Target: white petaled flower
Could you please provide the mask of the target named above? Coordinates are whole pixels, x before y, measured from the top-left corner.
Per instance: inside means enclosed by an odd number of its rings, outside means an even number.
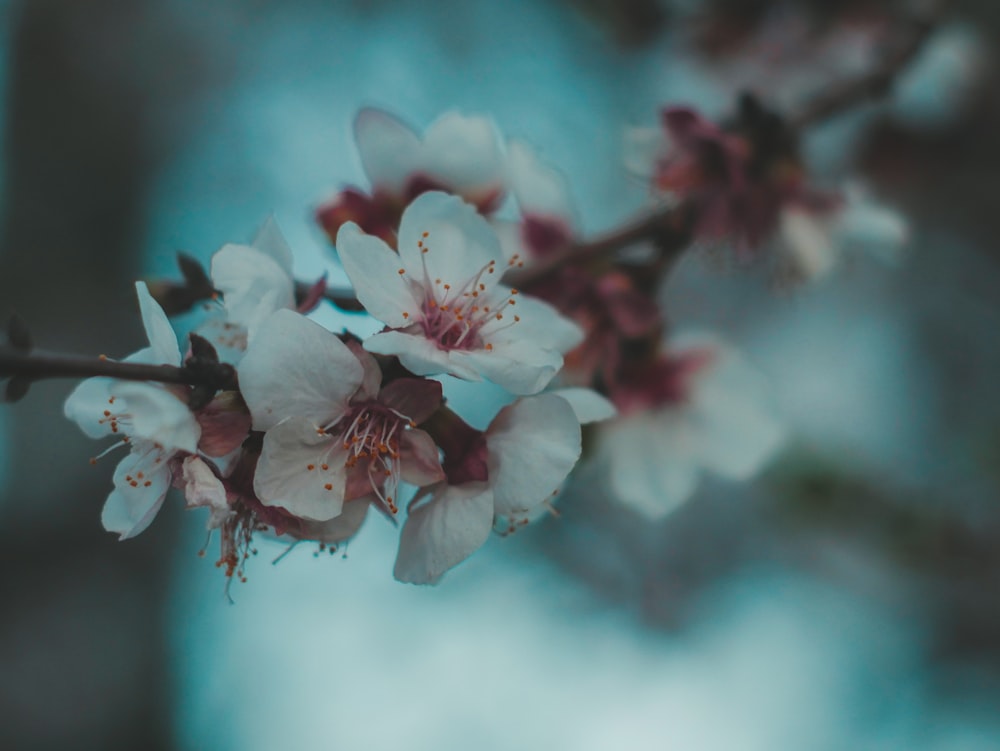
[[[620,384],[620,398],[615,399],[622,416],[599,426],[597,459],[605,470],[615,498],[651,518],[665,517],[692,496],[704,470],[732,480],[747,481],[774,455],[785,441],[785,429],[772,412],[769,394],[762,377],[731,348],[711,337],[691,337],[672,342],[666,369],[640,382]]]
[[[420,188],[446,190],[462,197],[484,211],[498,207],[505,194],[503,145],[498,130],[490,118],[451,111],[443,114],[427,127],[422,137],[406,124],[388,113],[374,108],[364,108],[357,115],[354,127],[355,137],[363,167],[374,189],[381,189],[406,202],[414,197]]]
[[[396,511],[397,487],[401,480],[424,486],[443,477],[433,439],[415,426],[427,418],[441,403],[440,384],[423,379],[399,378],[381,388],[381,373],[372,357],[360,349],[357,353],[326,329],[294,312],[281,310],[263,323],[239,366],[241,390],[252,415],[254,429],[266,431],[253,487],[262,504],[282,507],[299,518],[320,522],[339,517],[348,501],[374,494],[391,513]]]
[[[428,496],[412,506],[402,532],[393,575],[400,581],[419,584],[436,583],[446,571],[463,561],[485,543],[498,520],[517,526],[548,506],[579,458],[581,450],[580,423],[608,417],[615,410],[598,395],[574,389],[565,392],[566,399],[557,392],[522,398],[502,409],[470,452],[469,460],[483,467],[482,478],[454,484],[444,482],[429,489]]]
[[[195,453],[201,431],[198,421],[188,407],[181,392],[159,384],[130,382],[107,378],[92,378],[81,383],[69,396],[64,406],[66,416],[77,423],[86,434],[93,438],[115,436],[121,439],[104,453],[120,446],[127,446],[131,451],[119,464],[114,474],[114,489],[103,506],[102,521],[106,530],[118,533],[122,540],[137,535],[149,525],[162,504],[171,483],[170,461],[177,453]],[[136,284],[142,320],[150,346],[127,358],[128,362],[180,366],[181,355],[175,334],[164,312],[151,296],[143,282]]]
[[[203,332],[206,337],[231,357],[223,359],[237,360],[260,324],[275,311],[282,309],[296,309],[295,286],[292,270],[293,258],[292,253],[274,219],[270,217],[261,228],[250,245],[227,244],[214,254],[211,263],[211,275],[213,286],[221,293],[225,320],[210,322]]]
[[[391,329],[367,339],[364,346],[371,352],[398,356],[403,365],[418,376],[445,373],[469,380],[486,378],[516,394],[533,394],[543,389],[562,366],[562,354],[581,341],[582,331],[543,302],[522,296],[498,282],[506,265],[495,232],[474,208],[457,197],[433,191],[419,196],[404,212],[399,233],[398,254],[378,238],[363,233],[353,222],[342,226],[337,238],[337,249],[359,299],[368,312]]]

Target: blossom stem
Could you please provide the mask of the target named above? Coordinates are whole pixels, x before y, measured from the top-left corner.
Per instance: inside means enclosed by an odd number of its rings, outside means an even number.
[[[943,21],[951,4],[950,0],[937,0],[929,3],[922,13],[903,20],[895,40],[890,40],[885,55],[875,68],[859,76],[828,86],[818,95],[807,101],[790,119],[792,126],[799,129],[822,122],[847,112],[862,104],[889,94],[899,75],[918,54],[928,39]]]
[[[592,260],[644,241],[652,243],[658,252],[657,266],[668,265],[678,258],[688,246],[691,238],[687,225],[688,212],[682,207],[669,207],[643,213],[623,226],[590,240],[573,242],[524,268],[508,271],[504,276],[504,282],[519,287],[526,287],[548,276],[564,264]]]
[[[343,312],[365,312],[364,308],[358,300],[353,289],[349,288],[325,288],[322,298],[330,302]],[[300,300],[307,298],[313,285],[308,282],[296,281],[295,286],[296,298]]]
[[[179,367],[168,365],[154,365],[114,361],[103,357],[90,358],[35,351],[30,353],[17,352],[8,347],[0,347],[0,378],[19,378],[31,381],[48,378],[86,378],[100,376],[136,381],[149,381],[196,386],[205,386],[226,390],[237,389],[236,369],[226,363],[198,362]]]

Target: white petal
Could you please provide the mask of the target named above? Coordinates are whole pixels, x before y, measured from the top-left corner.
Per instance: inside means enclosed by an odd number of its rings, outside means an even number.
[[[325,521],[340,515],[343,506],[346,476],[344,467],[345,455],[337,439],[329,435],[319,433],[316,424],[307,419],[291,418],[265,432],[263,447],[254,478],[254,491],[265,505],[281,506],[296,516],[317,521]]]
[[[269,317],[260,327],[238,368],[241,391],[254,419],[254,429],[267,430],[286,418],[294,416],[311,418],[320,425],[332,423],[343,415],[349,400],[364,378],[362,366],[344,343],[326,329],[293,311],[281,310]]]
[[[265,222],[258,231],[252,242],[253,247],[271,258],[285,271],[287,276],[292,277],[293,254],[273,215],[272,214]]]
[[[497,344],[505,338],[531,341],[540,347],[562,353],[566,353],[575,347],[583,340],[584,334],[579,326],[559,313],[554,307],[539,299],[528,295],[518,295],[513,297],[515,305],[504,312],[505,318],[492,324],[483,331],[484,340]],[[490,303],[496,308],[496,299],[504,300],[508,299],[506,295],[502,295],[503,288],[498,288],[491,296],[495,302]],[[504,328],[499,332],[493,333],[498,327],[510,322],[515,314],[521,319],[515,325]]]
[[[481,350],[466,352],[453,352],[451,358],[453,363],[474,370],[490,381],[517,395],[535,394],[545,388],[562,366],[563,358],[558,353],[540,348],[532,342],[520,340],[510,340],[495,343],[491,351]]]
[[[457,291],[477,277],[488,289],[498,283],[502,268],[503,257],[498,238],[489,223],[470,205],[454,195],[433,191],[419,195],[406,209],[401,220],[398,245],[399,253],[408,276],[431,285],[439,278]],[[495,273],[489,274],[485,270],[492,261],[497,265]]]
[[[794,209],[786,209],[781,213],[780,230],[782,240],[790,256],[789,260],[795,272],[808,280],[820,279],[831,271],[839,259],[839,251],[833,241],[830,222],[807,211]]]
[[[420,302],[415,299],[408,280],[398,272],[404,265],[399,256],[394,252],[379,238],[365,234],[354,222],[348,222],[339,229],[336,245],[341,262],[355,289],[356,295],[369,314],[391,327],[404,327],[415,320],[420,311]]]
[[[166,315],[160,306],[153,298],[144,282],[136,282],[135,286],[138,298],[142,321],[150,346],[153,351],[153,361],[157,364],[165,364],[177,366],[181,365],[181,355],[175,333]]]
[[[498,515],[510,515],[532,509],[553,496],[578,461],[581,450],[581,430],[573,410],[565,399],[549,394],[521,399],[501,410],[486,431],[488,454],[489,482],[493,489],[495,510]]]
[[[601,427],[601,451],[607,458],[609,479],[613,493],[618,500],[651,519],[662,518],[684,503],[694,491],[698,483],[699,469],[694,457],[695,443],[691,429],[682,415],[669,415],[665,410],[656,413],[626,418]]]
[[[79,426],[89,438],[101,438],[112,434],[110,421],[106,420],[104,412],[109,409],[110,387],[117,382],[109,378],[98,377],[87,379],[79,383],[64,402],[64,415]]]
[[[373,353],[397,356],[404,367],[416,375],[430,375],[446,373],[468,380],[481,380],[476,370],[459,358],[440,348],[420,333],[410,333],[399,331],[389,331],[374,335],[364,342],[365,349]]]
[[[207,526],[210,529],[218,528],[235,513],[229,506],[224,485],[205,462],[197,456],[189,456],[182,462],[182,476],[185,498],[188,508],[207,506],[210,510],[210,517]]]
[[[562,173],[540,162],[528,144],[513,141],[509,146],[507,161],[507,180],[523,214],[533,214],[559,218],[567,222],[571,227],[576,226],[576,219],[566,180]]]
[[[114,474],[115,489],[109,496],[102,511],[102,524],[107,531],[118,533],[121,540],[136,536],[147,528],[162,505],[170,485],[171,474],[168,465],[168,455],[154,450],[148,445],[135,445],[131,453],[120,462]]]
[[[847,247],[854,248],[866,252],[887,264],[894,264],[900,261],[904,248],[909,240],[909,229],[905,218],[897,212],[874,203],[867,197],[862,189],[855,187],[847,187],[848,205],[840,212],[835,230],[837,241]]]
[[[415,168],[415,157],[419,154],[420,142],[415,132],[400,120],[381,110],[373,108],[364,108],[358,113],[354,123],[354,135],[363,168],[373,186],[385,188],[395,193],[400,192]]]
[[[123,431],[131,437],[152,441],[170,450],[180,450],[193,453],[197,450],[197,445],[201,432],[200,426],[187,404],[171,391],[159,385],[134,382],[119,382],[113,387],[116,398],[116,406],[121,409],[117,399],[123,400],[124,408],[129,416],[124,422]]]
[[[486,483],[476,482],[455,486],[445,485],[435,492],[430,501],[412,509],[402,530],[399,549],[394,568],[394,576],[399,581],[420,584],[435,583],[448,570],[464,560],[484,544],[491,532],[493,520],[493,496]]]
[[[228,244],[214,254],[211,264],[212,285],[222,293],[229,322],[247,327],[248,332],[252,332],[270,315],[279,309],[295,309],[294,283],[288,272],[273,258],[249,246]]]
[[[771,412],[771,401],[762,377],[735,353],[730,352],[699,382],[694,395],[696,402],[692,407],[692,419],[697,420],[700,445],[698,455],[703,465],[726,477],[737,480],[749,480],[782,445],[786,437],[785,427]]]
[[[452,111],[443,114],[426,129],[423,139],[420,160],[416,168],[439,180],[449,189],[474,199],[482,196],[492,190],[501,190],[504,183],[504,160],[499,133],[491,118],[480,116],[469,116]]]
[[[586,388],[561,388],[546,392],[560,397],[568,402],[573,410],[577,420],[582,424],[604,421],[616,416],[617,410],[610,401],[592,389]]]

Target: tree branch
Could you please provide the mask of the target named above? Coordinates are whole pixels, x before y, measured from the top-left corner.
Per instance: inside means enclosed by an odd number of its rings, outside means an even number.
[[[833,84],[821,93],[806,102],[797,113],[791,114],[789,121],[793,127],[799,129],[816,124],[844,113],[865,102],[885,96],[889,93],[901,73],[917,55],[948,13],[951,4],[950,0],[931,0],[922,12],[902,21],[896,39],[891,41],[884,57],[874,69],[860,76]]]

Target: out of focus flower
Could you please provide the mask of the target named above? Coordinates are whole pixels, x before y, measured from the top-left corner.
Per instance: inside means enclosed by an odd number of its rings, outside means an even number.
[[[184,390],[150,383],[125,382],[109,378],[91,378],[80,383],[63,405],[66,416],[77,423],[88,436],[95,438],[114,436],[120,440],[103,453],[120,446],[129,447],[129,454],[119,463],[114,474],[114,488],[104,506],[101,519],[106,530],[118,533],[122,540],[137,535],[149,525],[161,506],[171,483],[171,459],[181,453],[196,453],[202,428],[186,403]],[[180,366],[181,355],[175,334],[164,312],[153,299],[144,283],[138,282],[136,286],[140,311],[150,346],[126,358],[128,362]]]
[[[402,532],[393,575],[401,581],[420,584],[435,583],[447,571],[481,548],[498,522],[505,529],[525,523],[538,509],[548,505],[578,460],[581,449],[580,422],[608,416],[607,404],[597,395],[568,394],[566,398],[552,393],[523,398],[502,409],[482,434],[456,419],[439,440],[445,452],[446,481],[428,489],[426,494],[415,499]]]
[[[458,198],[437,191],[420,195],[405,211],[400,225],[398,254],[379,238],[365,234],[354,222],[343,226],[338,235],[337,248],[346,271],[364,308],[391,329],[367,339],[364,347],[372,352],[397,356],[405,367],[418,376],[445,373],[469,380],[486,378],[516,394],[531,394],[543,389],[562,366],[562,354],[580,341],[580,330],[548,305],[499,284],[501,272],[506,267],[495,232],[475,208]]]
[[[649,177],[654,191],[685,207],[688,212],[695,237],[703,242],[730,242],[741,259],[749,259],[779,230],[786,212],[806,213],[818,217],[828,216],[840,206],[840,198],[811,188],[799,156],[795,137],[779,117],[765,110],[752,98],[744,97],[737,118],[725,127],[718,126],[687,107],[669,107],[662,112],[662,132],[639,131],[631,133],[626,161],[630,168]]]
[[[730,348],[713,339],[675,340],[666,354],[623,375],[610,395],[621,416],[598,427],[598,461],[605,468],[613,495],[623,503],[652,518],[666,516],[691,496],[703,471],[707,470],[732,480],[746,480],[753,476],[783,443],[785,430],[770,410],[767,390],[760,376]]]
[[[495,211],[506,196],[503,143],[494,123],[488,117],[463,115],[457,112],[447,112],[432,123],[421,136],[402,121],[379,109],[361,109],[355,120],[354,133],[363,168],[371,184],[370,194],[351,186],[317,209],[317,219],[332,241],[336,241],[339,230],[346,222],[354,222],[365,232],[393,245],[403,211],[416,197],[428,191],[444,191],[460,196],[486,215]]]
[[[396,512],[397,486],[401,479],[423,486],[443,478],[434,441],[417,427],[441,405],[441,386],[438,382],[412,378],[397,378],[381,388],[382,374],[373,358],[358,347],[354,350],[324,328],[291,311],[278,311],[262,324],[239,368],[241,387],[256,429],[266,431],[254,481],[255,494],[265,505],[280,506],[302,519],[324,522],[341,515],[345,502],[374,493],[391,513]]]
[[[579,223],[566,180],[560,172],[542,163],[527,144],[520,142],[510,142],[505,166],[507,184],[517,203],[521,216],[517,222],[494,222],[506,256],[518,263],[530,263],[532,259],[543,258],[564,247],[576,237]]]
[[[246,348],[248,339],[254,334],[258,326],[276,310],[296,308],[295,285],[292,273],[293,254],[274,220],[270,218],[259,231],[250,245],[227,244],[214,254],[211,263],[211,277],[214,288],[222,294],[223,318],[210,320],[201,332],[224,353],[224,359],[237,362]]]

